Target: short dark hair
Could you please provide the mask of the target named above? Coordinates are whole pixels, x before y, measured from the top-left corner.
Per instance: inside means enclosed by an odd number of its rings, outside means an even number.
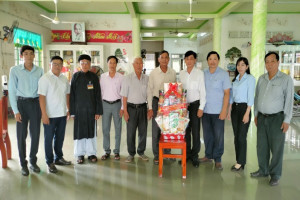
[[[165,50],[164,50],[160,52],[159,55],[160,56],[165,53],[167,53],[168,57],[169,57],[169,52]]]
[[[215,51],[210,51],[212,52],[209,52],[207,56],[207,61],[208,59],[210,56],[210,55],[215,54],[217,55],[219,61],[220,59],[220,58],[219,54]]]
[[[54,60],[61,60],[63,63],[63,59],[59,56],[54,56],[52,57],[50,62],[52,62]]]
[[[197,59],[197,55],[194,51],[190,50],[191,51],[188,51],[185,53],[184,58],[186,58],[192,55],[193,55],[194,58]]]
[[[107,63],[108,63],[110,59],[115,59],[117,64],[118,62],[118,58],[115,56],[112,55],[107,58]]]
[[[91,61],[91,57],[90,56],[86,54],[83,54],[79,56],[78,61],[79,63],[81,60],[85,60],[83,59]]]
[[[33,51],[34,54],[34,48],[28,45],[25,45],[21,47],[20,51],[20,55],[23,55],[23,52],[27,50],[29,50]]]
[[[249,66],[247,70],[246,71],[247,74],[252,74],[250,72],[250,68],[248,60],[246,57],[240,57],[237,61],[236,63],[235,76],[233,80],[232,81],[233,83],[236,79],[236,78],[238,75],[239,74],[237,68],[238,64],[242,61],[244,62],[246,66]]]
[[[278,53],[274,52],[270,52],[266,54],[264,60],[265,62],[266,60],[266,58],[271,55],[273,55],[271,54],[275,55],[277,61],[279,61],[279,57]]]

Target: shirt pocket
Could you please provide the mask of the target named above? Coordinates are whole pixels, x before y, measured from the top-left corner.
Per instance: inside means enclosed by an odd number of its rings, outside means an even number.
[[[189,85],[189,88],[187,89],[193,90],[197,90],[198,88],[198,83],[199,85],[198,81],[191,81]]]
[[[216,89],[222,89],[222,81],[220,80],[214,80],[212,83],[212,87]]]
[[[284,95],[283,93],[282,86],[280,82],[273,82],[271,85],[271,92],[272,96],[276,97]]]

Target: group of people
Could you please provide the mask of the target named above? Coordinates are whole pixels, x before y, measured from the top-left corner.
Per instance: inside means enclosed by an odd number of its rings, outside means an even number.
[[[79,56],[78,61],[82,70],[73,75],[70,86],[67,80],[61,73],[63,62],[62,58],[58,56],[51,57],[51,69],[43,76],[43,70],[33,64],[34,54],[34,48],[25,45],[21,49],[20,55],[24,60],[24,64],[12,67],[10,72],[9,83],[9,93],[10,101],[17,123],[17,135],[19,154],[22,174],[27,177],[29,173],[26,157],[26,142],[28,122],[30,122],[31,149],[30,154],[30,168],[35,172],[39,172],[36,155],[38,150],[41,118],[44,126],[45,142],[45,154],[49,172],[57,173],[56,165],[70,165],[72,162],[64,160],[62,149],[65,132],[66,120],[71,116],[74,120],[74,153],[78,164],[83,164],[87,155],[89,162],[97,162],[97,119],[102,118],[103,145],[104,153],[100,160],[108,160],[111,154],[110,143],[110,130],[112,117],[114,122],[115,134],[115,146],[113,150],[115,160],[120,160],[120,148],[122,124],[122,116],[126,122],[128,156],[124,162],[133,162],[136,152],[141,160],[148,161],[149,157],[144,154],[146,146],[148,120],[152,119],[152,147],[154,158],[154,164],[159,164],[158,147],[161,131],[155,119],[158,113],[159,90],[163,90],[163,83],[176,82],[176,72],[167,66],[170,58],[168,51],[163,51],[158,55],[159,66],[150,73],[149,77],[143,73],[143,61],[141,57],[134,58],[133,63],[134,72],[125,77],[116,71],[118,60],[114,55],[107,58],[108,72],[102,74],[100,80],[97,75],[90,71],[91,63],[91,56],[83,54]],[[231,83],[228,72],[219,67],[220,55],[214,51],[209,52],[207,56],[208,69],[202,71],[196,67],[197,55],[194,51],[186,51],[184,58],[187,68],[180,72],[178,82],[183,83],[183,88],[187,89],[187,101],[190,121],[186,129],[185,137],[187,145],[187,161],[191,161],[194,167],[198,167],[201,162],[214,162],[216,169],[222,170],[222,156],[224,152],[224,119],[231,119],[233,128],[236,157],[236,163],[231,167],[231,171],[239,171],[244,169],[246,162],[247,140],[247,134],[251,119],[251,108],[254,104],[254,115],[257,128],[257,154],[259,166],[259,170],[251,173],[251,177],[266,177],[270,175],[270,185],[278,185],[282,170],[282,164],[285,136],[292,116],[293,82],[291,77],[279,71],[279,55],[272,51],[265,56],[266,73],[259,78],[255,92],[255,78],[250,73],[250,68],[247,58],[243,57],[237,59],[235,76]],[[205,150],[205,157],[198,159],[201,146],[200,137],[200,121],[202,117],[202,121]],[[138,129],[138,146],[136,149],[136,133]],[[165,153],[170,153],[170,149],[165,149]]]

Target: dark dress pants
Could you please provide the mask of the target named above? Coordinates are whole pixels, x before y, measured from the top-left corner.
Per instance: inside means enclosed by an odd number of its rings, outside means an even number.
[[[284,118],[283,111],[274,115],[266,116],[260,113],[258,114],[257,123],[257,152],[259,168],[259,172],[262,174],[269,175],[273,178],[280,179],[282,172],[282,168],[283,154],[285,139],[285,133],[283,133],[281,128]],[[270,161],[270,154],[272,154],[272,157]]]
[[[63,155],[62,149],[65,135],[66,121],[66,116],[62,116],[64,117],[50,118],[49,117],[50,123],[49,125],[43,124],[44,128],[44,146],[45,150],[46,162],[48,165],[52,163],[57,160],[62,159]],[[55,158],[53,155],[53,145],[54,146]]]
[[[28,122],[29,124],[29,129],[31,140],[31,145],[29,158],[31,164],[36,164],[37,160],[36,153],[37,155],[39,144],[40,130],[41,114],[38,97],[33,99],[22,100],[18,99],[17,104],[20,114],[21,114],[22,122],[17,122],[16,124],[17,134],[18,148],[19,152],[20,164],[23,167],[27,166],[26,153],[26,140],[28,132]]]
[[[212,114],[204,113],[202,119],[203,132],[205,147],[205,157],[210,159],[214,159],[216,163],[217,162],[221,162],[221,158],[224,152],[224,120],[220,120],[219,118],[219,114]]]
[[[158,98],[155,98],[154,96],[152,103],[153,114],[152,123],[152,146],[154,157],[154,159],[158,160],[159,156],[159,141],[161,133],[161,131],[156,121],[155,120],[156,115],[157,117],[158,107]],[[171,152],[171,150],[169,149],[164,149],[164,153],[166,154],[170,154]]]
[[[231,118],[234,135],[234,141],[236,156],[236,162],[241,165],[245,165],[246,164],[247,144],[247,135],[249,127],[251,120],[251,113],[250,111],[249,122],[245,124],[244,125],[243,118],[248,106],[247,103],[233,103],[232,105]]]
[[[129,155],[134,156],[136,153],[136,131],[138,127],[138,145],[137,152],[139,155],[143,155],[146,148],[147,130],[147,106],[146,104],[142,106],[137,108],[131,107],[131,106],[127,104],[127,110],[129,115],[129,119],[127,125],[127,143],[128,151]]]
[[[189,118],[190,120],[188,125],[186,129],[186,133],[185,136],[187,147],[186,145],[187,151],[187,159],[194,159],[198,160],[198,154],[200,151],[201,146],[200,139],[200,118],[198,118],[197,114],[199,107],[199,100],[189,104],[188,108],[189,114]],[[193,142],[193,146],[191,148],[191,141]]]

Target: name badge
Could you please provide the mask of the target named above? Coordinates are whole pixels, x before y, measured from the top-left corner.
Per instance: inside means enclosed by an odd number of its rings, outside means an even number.
[[[87,86],[87,88],[88,90],[93,89],[93,84],[91,82],[90,80]]]

